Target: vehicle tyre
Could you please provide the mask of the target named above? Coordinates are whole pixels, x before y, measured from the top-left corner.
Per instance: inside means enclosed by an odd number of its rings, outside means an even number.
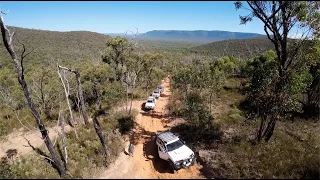
[[[171,171],[172,174],[176,174],[177,172],[177,171],[174,166],[173,162],[170,161]]]
[[[174,169],[173,170],[173,174],[177,174],[178,171]]]
[[[198,164],[197,163],[197,161],[195,157],[192,163],[192,165]]]

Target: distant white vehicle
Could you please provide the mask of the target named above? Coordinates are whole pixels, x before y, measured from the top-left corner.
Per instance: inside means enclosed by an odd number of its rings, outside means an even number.
[[[159,86],[158,88],[160,91],[160,93],[163,93],[164,91],[164,87],[163,86]]]
[[[196,159],[195,154],[190,148],[185,145],[185,142],[171,132],[170,131],[167,131],[157,134],[156,139],[156,143],[158,147],[158,153],[160,158],[169,162],[171,166],[173,173],[176,173],[179,169],[188,167],[192,165],[196,164]]]
[[[156,97],[154,98],[159,98],[160,96],[160,90],[159,89],[155,89],[152,94],[152,96]]]
[[[156,100],[155,97],[151,96],[149,97],[148,98],[145,104],[145,106],[144,108],[147,109],[149,109],[153,110],[154,109],[156,104]]]

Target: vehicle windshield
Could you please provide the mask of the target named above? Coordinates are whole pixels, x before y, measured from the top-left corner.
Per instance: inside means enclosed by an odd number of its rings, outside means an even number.
[[[148,103],[153,103],[153,100],[147,100]]]
[[[157,89],[156,91],[155,89],[154,93],[158,93]]]
[[[176,141],[172,143],[167,145],[167,148],[168,152],[172,151],[181,147],[184,145],[181,140],[177,140],[179,141]]]

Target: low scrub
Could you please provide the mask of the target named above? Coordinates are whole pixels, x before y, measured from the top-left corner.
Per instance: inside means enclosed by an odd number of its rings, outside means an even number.
[[[99,119],[103,133],[106,138],[106,142],[110,155],[110,159],[105,160],[104,152],[98,137],[91,123],[89,129],[79,126],[78,129],[79,139],[76,138],[73,131],[67,133],[68,166],[68,174],[65,178],[93,178],[106,166],[115,161],[118,155],[123,149],[123,145],[124,141],[121,135],[121,131],[125,130],[126,131],[133,127],[125,121],[132,120],[138,114],[135,110],[129,115],[126,113],[121,111],[99,117]],[[45,160],[45,156],[50,155],[46,147],[42,145],[42,147],[34,149],[36,153],[32,153],[27,156],[17,160],[2,162],[0,164],[0,178],[60,178],[59,173],[51,166],[49,162]],[[54,140],[56,149],[62,158],[63,157],[63,150],[61,140],[61,136],[56,140]]]
[[[264,143],[253,145],[247,141],[230,142],[226,144],[219,144],[215,150],[211,150],[207,159],[206,166],[207,172],[206,176],[209,178],[233,178],[237,179],[242,178],[282,178],[319,178],[320,159],[318,155],[319,149],[316,145],[316,139],[312,138],[306,142],[300,142],[278,131],[277,132],[272,142],[268,143]]]
[[[205,147],[215,142],[220,141],[224,133],[220,130],[220,126],[215,124],[204,126],[197,126],[191,125],[187,123],[183,123],[178,125],[173,128],[172,129],[173,132],[177,133],[186,141],[188,145],[194,149],[198,149],[201,147]]]

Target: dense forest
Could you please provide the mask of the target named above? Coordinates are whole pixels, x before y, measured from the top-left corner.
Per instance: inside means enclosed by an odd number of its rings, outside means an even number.
[[[147,124],[160,129],[158,122],[164,120],[167,126],[171,121],[182,120],[169,130],[180,135],[197,155],[199,170],[191,167],[179,175],[151,177],[182,178],[194,171],[199,172],[203,178],[319,178],[320,159],[319,155],[320,85],[320,47],[318,23],[320,3],[313,1],[304,2],[258,1],[259,3],[248,1],[250,14],[240,17],[241,24],[250,23],[251,19],[259,20],[265,24],[266,38],[235,39],[203,44],[198,43],[146,40],[139,40],[132,36],[127,38],[118,36],[112,37],[102,34],[85,31],[59,32],[20,28],[5,25],[5,17],[2,11],[0,25],[2,36],[0,43],[0,139],[1,147],[0,178],[94,178],[112,166],[121,156],[128,137],[141,152],[147,153],[142,156],[134,155],[127,163],[137,161],[137,167],[149,174],[141,157],[151,160],[146,148],[157,149],[152,143],[156,130],[147,129]],[[145,112],[139,108],[156,86],[169,82],[170,95],[164,94],[158,101],[168,100],[162,108],[163,113]],[[12,148],[2,152],[8,141],[18,137],[25,137],[21,141],[26,141],[32,149],[28,154]],[[288,37],[288,32],[297,22],[311,29],[312,35],[293,40]],[[158,157],[149,164],[153,173],[167,174],[158,170],[160,166],[165,166]],[[39,129],[42,135],[38,145],[33,144],[26,137],[34,131],[40,136]],[[242,9],[245,2],[235,2],[235,9]],[[141,125],[144,120],[149,122]]]

